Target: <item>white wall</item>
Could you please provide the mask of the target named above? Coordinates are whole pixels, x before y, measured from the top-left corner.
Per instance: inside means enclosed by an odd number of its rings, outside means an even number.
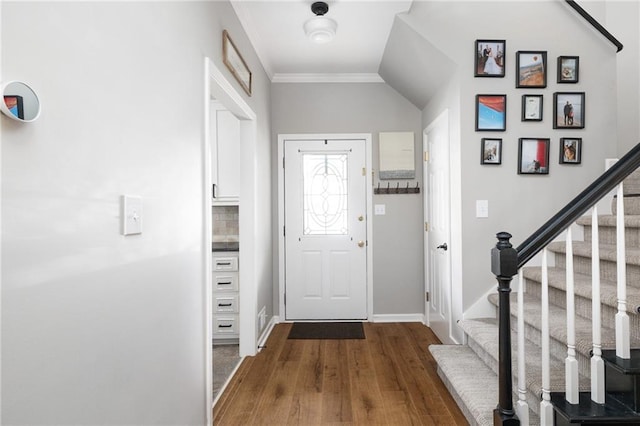
[[[277,135],[288,133],[371,133],[373,141],[373,167],[376,172],[373,185],[377,185],[378,153],[378,133],[382,131],[414,131],[416,138],[416,178],[423,190],[422,165],[419,160],[421,142],[420,111],[386,84],[380,83],[279,83],[272,86],[272,123],[274,144],[272,150],[273,170],[277,168]],[[373,204],[386,204],[386,216],[369,216],[373,221],[373,315],[390,314],[422,314],[424,310],[423,296],[422,193],[418,195],[373,195]],[[397,181],[389,181],[393,186]],[[380,181],[385,186],[387,181]]]
[[[269,83],[228,2],[69,2],[3,2],[2,7],[2,74],[5,79],[21,79],[31,84],[42,100],[43,113],[39,120],[27,125],[2,119],[2,424],[171,424],[204,425],[208,410],[205,399],[205,361],[203,260],[209,253],[204,250],[202,166],[203,116],[203,58],[208,55],[235,85],[221,60],[221,30],[228,29],[254,73],[254,95],[246,99],[258,116],[258,152],[267,159],[270,147],[269,110]],[[271,308],[271,278],[270,231],[260,231],[256,238],[256,282],[260,302]],[[143,198],[143,235],[124,237],[119,234],[119,195],[136,194]],[[256,164],[257,209],[267,212],[256,220],[256,229],[270,229],[270,164],[266,161]]]
[[[505,230],[513,234],[512,242],[517,245],[601,173],[605,159],[617,153],[616,103],[611,94],[616,88],[616,60],[615,47],[585,25],[575,13],[562,2],[520,2],[420,2],[414,3],[406,19],[418,32],[451,58],[458,66],[459,100],[455,90],[441,94],[423,112],[423,125],[427,125],[436,116],[443,105],[459,103],[460,160],[462,260],[463,309],[467,309],[497,283],[490,271],[490,248],[496,244],[495,233]],[[552,125],[553,93],[559,91],[586,91],[586,128],[582,130],[554,130]],[[506,78],[473,78],[474,40],[483,38],[505,39],[507,51]],[[519,50],[545,50],[548,56],[548,79],[546,89],[515,89],[515,52]],[[550,174],[546,176],[517,175],[518,139],[522,137],[551,138]],[[475,95],[481,93],[507,94],[507,132],[475,132]],[[574,85],[556,84],[556,58],[561,55],[576,55],[580,57],[580,82]],[[583,156],[581,166],[558,165],[559,137],[583,137]],[[480,166],[480,140],[484,137],[498,137],[503,139],[503,159],[501,166]],[[526,93],[542,94],[544,98],[544,120],[540,122],[521,122],[521,96]],[[489,218],[475,218],[475,200],[489,200]],[[452,22],[456,23],[455,38],[448,30]],[[526,16],[528,19],[511,19],[516,16]]]
[[[602,20],[603,24],[625,47],[617,55],[617,75],[618,85],[616,94],[617,98],[618,155],[621,156],[640,142],[640,96],[640,2],[634,1],[620,1],[606,0],[606,19]]]

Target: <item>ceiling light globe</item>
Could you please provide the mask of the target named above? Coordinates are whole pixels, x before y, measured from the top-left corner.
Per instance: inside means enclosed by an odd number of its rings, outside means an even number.
[[[317,16],[305,22],[304,27],[305,33],[309,39],[318,44],[322,44],[330,42],[335,36],[337,28],[337,23],[332,19],[322,16]]]

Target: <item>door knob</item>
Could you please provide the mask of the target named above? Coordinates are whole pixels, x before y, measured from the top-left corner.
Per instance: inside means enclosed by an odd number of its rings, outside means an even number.
[[[360,247],[364,247],[365,243],[365,242],[361,240],[361,241],[358,242],[358,246]]]
[[[443,249],[445,251],[449,250],[448,249],[447,243],[446,242],[436,247],[438,249]]]

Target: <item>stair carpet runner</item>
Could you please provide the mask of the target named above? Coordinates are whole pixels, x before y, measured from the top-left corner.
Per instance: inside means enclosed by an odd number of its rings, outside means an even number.
[[[458,324],[467,336],[467,345],[431,345],[429,349],[438,365],[438,373],[465,415],[471,425],[493,426],[493,412],[498,402],[498,324],[496,318],[461,320]],[[615,359],[615,315],[617,311],[616,274],[616,204],[614,198],[612,215],[600,215],[598,219],[600,248],[602,343],[606,380],[606,397],[604,406],[599,405],[587,420],[571,419],[572,423],[561,415],[556,415],[556,424],[585,424],[598,425],[621,424],[640,424],[640,407],[640,400],[630,389],[640,389],[640,372],[640,350],[632,350],[632,359],[624,362],[622,367],[611,364]],[[590,386],[590,352],[592,348],[591,301],[591,215],[579,219],[577,224],[584,227],[584,241],[573,241],[575,282],[576,346],[579,369],[580,406],[588,405]],[[564,360],[567,355],[566,337],[565,242],[553,242],[548,247],[551,256],[555,255],[555,267],[548,268],[551,380],[552,402],[562,405],[563,395],[565,388]],[[526,266],[522,269],[525,281],[524,307],[527,402],[529,407],[529,425],[540,425],[538,415],[542,392],[541,371],[541,306],[540,301],[542,274],[540,267]],[[640,171],[636,171],[623,183],[625,216],[627,279],[627,309],[630,320],[631,348],[640,348],[640,205]],[[511,295],[513,398],[515,410],[518,397],[517,313],[517,293],[514,289]],[[489,296],[489,301],[498,308],[498,292]],[[517,285],[519,277],[515,276],[511,286]],[[576,405],[565,408],[571,411]],[[598,418],[605,415],[609,418]]]

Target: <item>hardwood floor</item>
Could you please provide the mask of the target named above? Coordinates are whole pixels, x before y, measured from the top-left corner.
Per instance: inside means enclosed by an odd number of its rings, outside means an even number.
[[[366,339],[354,340],[287,340],[291,324],[278,324],[272,332],[264,349],[257,356],[245,358],[234,378],[221,396],[213,411],[213,424],[217,426],[274,425],[467,425],[465,418],[437,375],[435,362],[427,349],[428,345],[441,343],[430,329],[419,323],[364,323]]]

